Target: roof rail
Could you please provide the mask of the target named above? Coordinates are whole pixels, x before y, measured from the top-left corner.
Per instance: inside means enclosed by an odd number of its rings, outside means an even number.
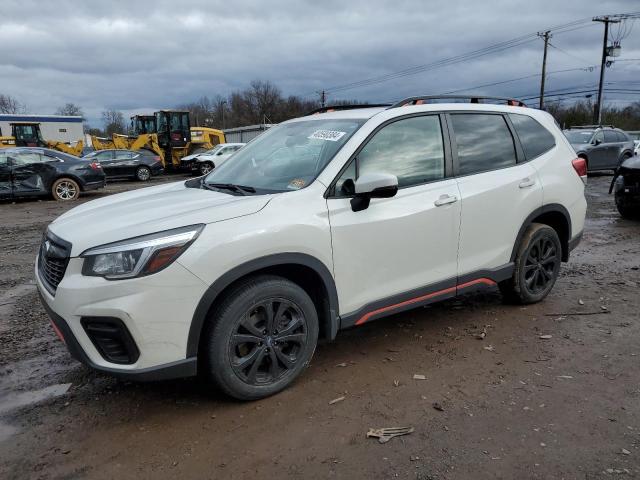
[[[388,104],[351,104],[321,107],[310,112],[306,114],[306,116],[337,111],[365,108],[391,107],[391,104],[387,103]]]
[[[412,105],[419,105],[439,102],[430,102],[434,100],[452,100],[452,103],[464,103],[458,100],[463,100],[467,103],[503,104],[514,106],[526,107],[525,103],[519,100],[505,97],[479,96],[475,95],[471,96],[463,95],[428,95],[426,96],[416,96],[406,98],[392,105],[390,108],[394,108]]]
[[[611,125],[572,125],[574,126],[569,126],[569,129],[594,129],[606,127],[611,128],[616,128],[615,126]]]

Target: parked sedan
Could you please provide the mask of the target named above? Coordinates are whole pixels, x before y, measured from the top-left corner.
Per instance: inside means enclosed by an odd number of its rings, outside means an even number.
[[[627,159],[633,156],[634,144],[632,140],[626,133],[619,129],[607,126],[587,126],[583,127],[573,127],[563,132],[580,158],[584,158],[587,162],[588,171],[607,170],[614,170],[623,162]]]
[[[96,160],[101,164],[104,171],[108,178],[128,178],[135,179],[139,181],[147,181],[153,176],[160,174],[164,171],[161,158],[153,152],[146,150],[133,151],[133,150],[112,149],[96,151],[88,154],[83,158]]]
[[[211,150],[183,157],[181,160],[181,168],[189,170],[196,174],[205,175],[228,159],[228,158],[245,145],[244,143],[223,143],[216,146]]]
[[[62,201],[76,200],[81,192],[105,187],[105,175],[99,163],[90,159],[84,159],[53,150],[41,148],[23,147],[0,149],[0,198],[15,198],[27,196],[43,196],[50,195],[57,200]]]

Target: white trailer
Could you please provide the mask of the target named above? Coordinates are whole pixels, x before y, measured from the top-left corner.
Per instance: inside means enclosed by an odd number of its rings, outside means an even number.
[[[79,116],[39,115],[0,114],[0,136],[11,136],[12,132],[11,123],[39,123],[42,136],[44,140],[56,141],[68,143],[73,143],[83,139],[83,118]]]
[[[260,124],[227,129],[223,131],[225,135],[225,141],[228,143],[246,143],[259,135],[272,126],[274,124]]]

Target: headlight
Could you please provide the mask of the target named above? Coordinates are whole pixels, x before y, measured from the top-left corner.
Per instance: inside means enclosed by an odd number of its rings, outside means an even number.
[[[181,255],[193,242],[205,226],[200,224],[165,231],[134,238],[89,249],[80,255],[84,259],[82,274],[88,276],[100,276],[110,280],[130,278],[149,275],[157,272],[167,267]]]

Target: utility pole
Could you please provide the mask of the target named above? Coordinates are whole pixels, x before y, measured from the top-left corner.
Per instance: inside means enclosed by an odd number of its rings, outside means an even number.
[[[323,107],[324,109],[326,102],[326,94],[325,90],[322,90],[320,93],[321,107]]]
[[[594,17],[592,21],[603,22],[605,27],[604,31],[602,55],[601,61],[600,76],[597,101],[594,110],[594,123],[600,126],[602,118],[602,102],[604,78],[604,74],[606,66],[607,54],[607,46],[609,26],[610,23],[619,23],[621,19],[613,19],[609,16],[604,16],[600,17]]]
[[[227,103],[227,101],[223,100],[221,103],[221,107],[222,125],[222,130],[226,129],[225,128],[225,106]]]
[[[544,48],[542,68],[542,72],[540,89],[539,108],[542,111],[544,104],[544,96],[545,86],[546,70],[547,54],[549,39],[552,37],[549,30],[545,31],[546,32],[536,34],[540,37],[544,39]]]

